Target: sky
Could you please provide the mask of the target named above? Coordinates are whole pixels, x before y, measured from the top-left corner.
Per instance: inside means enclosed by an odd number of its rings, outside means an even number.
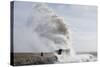
[[[71,29],[72,44],[75,51],[80,51],[78,52],[84,51],[88,51],[86,52],[93,51],[97,51],[97,7],[95,6],[81,5],[65,4],[57,4],[47,3],[48,7],[52,9],[57,15],[63,17],[66,22],[66,24],[70,25],[69,26],[70,31]],[[32,5],[35,3],[29,2],[15,2],[14,9],[14,27],[16,31],[16,27],[21,28],[19,27],[23,27],[24,24],[28,22],[32,13]]]

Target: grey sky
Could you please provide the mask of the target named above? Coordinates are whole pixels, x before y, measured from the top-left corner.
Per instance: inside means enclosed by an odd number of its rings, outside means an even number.
[[[96,6],[80,5],[72,5],[66,4],[68,5],[64,4],[59,4],[61,5],[57,4],[50,4],[50,8],[51,6],[53,10],[59,15],[65,18],[66,21],[68,21],[68,23],[70,26],[70,28],[72,32],[72,36],[73,42],[72,40],[74,48],[76,51],[96,51],[97,49],[97,8]]]
[[[78,5],[62,4],[52,4],[50,3],[46,5],[49,5],[47,6],[54,10],[55,13],[60,16],[64,17],[65,21],[70,25],[70,28],[72,32],[72,38],[73,46],[76,51],[96,51],[97,49],[97,7],[95,6],[90,6]],[[32,10],[32,5],[35,3],[29,2],[30,3],[26,2],[15,2],[14,9],[15,10],[14,13],[15,11],[14,16],[14,21],[15,29],[21,27],[29,21],[31,21],[28,19],[30,19],[32,12],[33,8]],[[20,25],[22,26],[19,26]]]

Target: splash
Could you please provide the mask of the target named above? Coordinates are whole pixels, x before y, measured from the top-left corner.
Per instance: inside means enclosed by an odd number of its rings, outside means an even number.
[[[71,33],[69,29],[69,27],[66,21],[64,21],[64,18],[60,16],[59,16],[55,13],[54,12],[52,9],[47,6],[47,4],[39,4],[41,3],[33,5],[33,9],[37,10],[35,11],[33,11],[33,20],[31,24],[33,24],[32,27],[36,27],[32,29],[34,30],[32,31],[36,31],[39,35],[41,38],[45,38],[50,41],[52,42],[48,42],[46,45],[52,49],[49,50],[54,50],[53,52],[60,49],[61,49],[63,50],[61,55],[59,55],[55,52],[55,54],[58,58],[58,61],[61,62],[67,62],[65,61],[69,59],[67,58],[74,56],[75,54],[75,53],[72,47],[71,41],[71,37],[70,33]],[[34,24],[36,22],[35,26],[33,26]],[[36,15],[34,15],[35,12]]]

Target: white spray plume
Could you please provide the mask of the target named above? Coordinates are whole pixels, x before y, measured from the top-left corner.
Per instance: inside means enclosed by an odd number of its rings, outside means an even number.
[[[31,22],[28,22],[24,25],[22,25],[24,26],[16,29],[15,27],[14,34],[14,51],[17,52],[43,52],[41,51],[46,52],[51,52],[55,50],[62,49],[69,49],[71,44],[70,43],[70,39],[69,30],[67,26],[65,21],[64,21],[62,17],[57,16],[52,10],[53,9],[47,8],[49,7],[45,4],[38,3],[34,4],[32,10],[33,8],[33,10],[32,14],[31,19],[32,17]]]

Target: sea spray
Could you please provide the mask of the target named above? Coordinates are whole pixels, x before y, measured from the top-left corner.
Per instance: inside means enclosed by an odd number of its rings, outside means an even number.
[[[45,38],[51,41],[51,43],[47,43],[48,47],[52,48],[50,49],[55,51],[61,49],[63,50],[61,55],[59,55],[55,52],[54,54],[58,57],[58,61],[61,62],[65,62],[67,61],[69,57],[71,57],[75,55],[75,53],[72,46],[71,39],[70,31],[69,27],[67,23],[64,19],[64,18],[59,16],[55,13],[54,12],[54,11],[45,4],[36,4],[33,6],[33,10],[34,9],[36,10],[36,14],[37,14],[39,15],[34,15],[34,10],[33,13],[33,26],[36,21],[37,27],[36,24],[34,29],[33,27],[33,31],[36,31],[39,35],[41,38]]]
[[[74,53],[71,42],[71,38],[69,26],[67,22],[65,21],[63,17],[59,16],[50,8],[49,8],[47,4],[41,3],[35,3],[34,5],[33,3],[32,9],[32,13],[30,13],[30,17],[26,20],[30,20],[21,25],[19,25],[13,24],[15,25],[14,28],[15,26],[14,35],[14,52],[17,53],[15,52],[24,53],[22,52],[31,53],[29,52],[34,53],[39,53],[44,52],[42,53],[48,52],[48,53],[50,52],[55,53],[53,54],[57,56],[59,62],[64,62],[70,57],[74,55]],[[57,55],[59,54],[56,52],[58,50],[61,49],[63,50],[61,55]]]

